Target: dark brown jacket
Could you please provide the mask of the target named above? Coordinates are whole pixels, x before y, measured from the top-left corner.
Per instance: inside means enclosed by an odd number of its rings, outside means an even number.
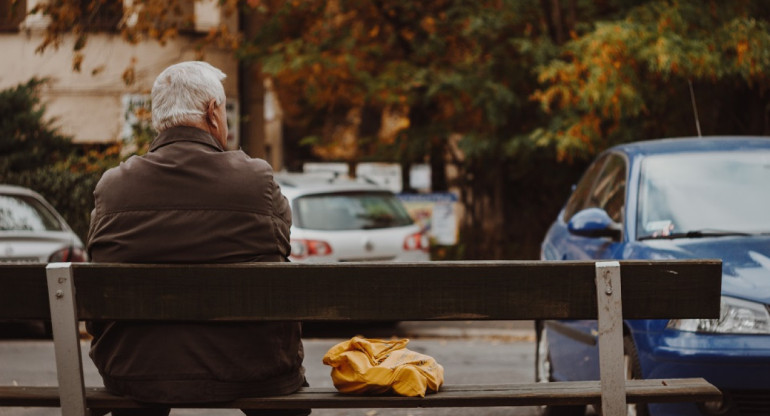
[[[153,141],[149,153],[141,157],[133,157],[104,174],[94,191],[95,203],[88,239],[88,250],[94,262],[161,263],[231,263],[288,260],[291,216],[288,204],[274,180],[271,167],[263,160],[250,158],[241,151],[224,151],[214,137],[201,130],[188,127],[176,127],[163,132]],[[88,325],[94,336],[90,353],[108,389],[141,401],[162,403],[226,401],[250,395],[290,394],[304,383],[303,354],[299,323],[138,324],[108,322]]]

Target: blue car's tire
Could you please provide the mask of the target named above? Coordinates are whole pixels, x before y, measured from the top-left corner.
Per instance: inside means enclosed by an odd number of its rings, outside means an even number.
[[[623,340],[624,344],[624,357],[626,373],[626,379],[643,379],[641,367],[638,355],[634,342],[630,335],[626,335]],[[636,404],[634,405],[628,405],[627,416],[649,416],[649,410],[647,404]]]
[[[552,370],[547,337],[547,331],[543,321],[535,321],[536,340],[535,363],[535,378],[536,382],[542,383],[554,381],[552,375]],[[586,411],[586,406],[577,405],[573,406],[545,406],[540,409],[543,416],[584,416]]]

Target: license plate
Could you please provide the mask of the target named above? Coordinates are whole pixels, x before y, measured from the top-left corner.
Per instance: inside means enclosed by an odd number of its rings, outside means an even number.
[[[39,259],[35,257],[25,257],[23,258],[0,258],[0,264],[21,264],[40,263]]]

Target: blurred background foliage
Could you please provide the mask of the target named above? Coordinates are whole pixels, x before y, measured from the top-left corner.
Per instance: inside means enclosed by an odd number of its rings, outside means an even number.
[[[768,77],[770,73],[770,2],[759,0],[440,0],[417,2],[396,0],[220,0],[224,7],[241,11],[247,33],[212,32],[204,41],[227,45],[242,62],[256,62],[272,80],[283,107],[287,155],[299,161],[299,155],[334,161],[383,161],[400,163],[406,170],[413,163],[431,163],[433,190],[460,189],[464,209],[460,247],[439,251],[468,259],[538,258],[540,241],[591,156],[614,144],[665,137],[726,134],[768,135],[770,124]],[[133,0],[132,7],[145,7],[136,24],[122,29],[125,41],[160,40],[176,34],[172,24],[160,32],[147,23],[165,19],[162,4],[152,0]],[[81,0],[58,0],[40,11],[53,17],[47,42],[52,45],[64,33],[74,32],[86,42],[89,20],[57,9]],[[85,174],[84,166],[68,155],[47,168]],[[355,129],[355,135],[339,134],[340,125]],[[450,165],[458,173],[446,175]],[[695,108],[701,116],[696,125]]]
[[[9,89],[0,91],[0,172],[0,183],[28,187],[43,195],[65,218],[74,231],[85,241],[90,220],[90,214],[93,207],[93,189],[104,171],[120,162],[119,144],[97,149],[73,144],[70,138],[59,134],[55,127],[55,120],[46,120],[45,107],[40,101],[39,94],[47,80],[32,79],[25,83]]]
[[[589,158],[611,145],[626,142],[697,134],[691,90],[701,115],[702,134],[767,134],[769,129],[767,83],[770,60],[770,3],[763,1],[510,0],[405,2],[396,0],[294,2],[254,0],[261,24],[253,37],[245,39],[239,51],[243,59],[262,62],[264,72],[273,78],[290,126],[301,135],[314,135],[316,148],[340,148],[337,136],[327,133],[329,126],[349,122],[350,109],[363,108],[374,114],[398,113],[407,120],[392,136],[375,135],[380,129],[362,125],[362,140],[354,151],[337,155],[337,159],[398,161],[405,165],[427,161],[432,164],[434,189],[459,186],[466,213],[463,226],[464,255],[469,258],[538,258],[539,242]],[[446,162],[459,167],[459,174],[451,184],[444,175]]]

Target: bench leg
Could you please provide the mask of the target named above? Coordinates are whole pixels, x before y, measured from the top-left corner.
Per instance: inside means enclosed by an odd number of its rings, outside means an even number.
[[[625,392],[625,381],[623,343],[623,328],[620,277],[620,262],[596,262],[596,286],[597,292],[600,374],[602,395],[601,400],[602,416],[625,416],[627,412]]]
[[[74,284],[69,263],[53,263],[48,265],[46,270],[53,334],[61,408],[63,416],[89,416],[85,403],[85,394],[78,323],[76,312]]]

